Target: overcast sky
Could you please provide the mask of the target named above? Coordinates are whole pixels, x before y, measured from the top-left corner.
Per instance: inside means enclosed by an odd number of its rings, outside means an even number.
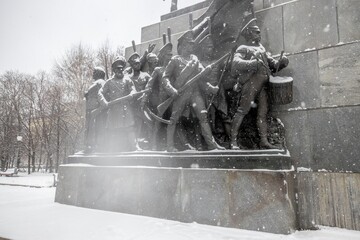
[[[0,0],[0,74],[7,70],[18,70],[22,72],[34,74],[40,70],[50,71],[56,57],[60,56],[73,45],[81,42],[86,45],[95,48],[108,39],[113,46],[119,45],[130,46],[133,39],[138,43],[140,42],[141,27],[160,21],[160,16],[170,11],[171,0]],[[178,0],[178,8],[185,7],[204,0]]]

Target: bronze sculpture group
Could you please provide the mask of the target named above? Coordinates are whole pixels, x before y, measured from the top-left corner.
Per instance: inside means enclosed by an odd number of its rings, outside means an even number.
[[[198,150],[235,150],[251,148],[266,149],[283,148],[282,141],[272,135],[278,136],[282,134],[278,123],[268,115],[269,106],[268,99],[268,85],[270,76],[288,65],[288,59],[282,55],[278,61],[270,56],[260,42],[261,38],[260,31],[255,19],[251,19],[239,32],[246,41],[241,45],[234,47],[232,52],[214,60],[214,44],[212,40],[211,29],[195,35],[190,29],[178,39],[177,55],[172,56],[173,46],[171,42],[170,34],[167,34],[170,42],[166,43],[166,36],[163,36],[164,45],[157,54],[153,53],[154,45],[150,45],[145,54],[141,57],[135,50],[128,60],[120,56],[112,64],[113,77],[105,82],[97,67],[94,71],[94,83],[90,88],[86,96],[87,102],[85,143],[87,152],[110,152],[143,150],[165,150],[169,152],[175,152],[189,149]],[[125,69],[127,61],[131,67]]]

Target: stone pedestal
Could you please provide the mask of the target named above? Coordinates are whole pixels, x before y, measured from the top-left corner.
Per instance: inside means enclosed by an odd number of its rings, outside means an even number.
[[[194,222],[211,225],[286,234],[296,230],[296,214],[294,199],[294,173],[292,168],[285,167],[290,157],[286,153],[268,154],[243,152],[243,154],[236,154],[230,151],[225,152],[187,153],[177,154],[141,153],[101,156],[71,156],[68,160],[74,164],[60,165],[58,177],[59,181],[56,192],[56,202],[82,207],[155,217],[184,222]],[[274,163],[277,167],[283,165],[282,170],[251,169],[245,166],[272,166],[268,163]],[[82,164],[88,162],[96,165]]]

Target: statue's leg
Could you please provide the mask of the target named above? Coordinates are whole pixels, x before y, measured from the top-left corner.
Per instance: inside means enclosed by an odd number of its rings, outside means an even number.
[[[154,127],[154,129],[151,136],[151,146],[152,150],[157,150],[158,144],[157,144],[158,139],[158,135],[161,127],[161,123],[158,121],[156,121]]]
[[[255,75],[244,84],[241,91],[240,101],[235,114],[232,121],[231,125],[231,129],[230,148],[234,150],[239,150],[240,148],[238,142],[238,133],[244,118],[248,113],[250,111],[251,103],[255,101],[255,98],[259,91],[259,89],[255,87],[257,84],[257,79],[258,81],[257,75]]]
[[[172,113],[170,118],[171,124],[167,126],[167,151],[170,152],[174,152],[178,151],[175,147],[174,141],[174,137],[176,128],[176,125],[179,120],[184,109],[186,105],[187,99],[182,97],[178,97],[173,103],[172,109]]]
[[[263,88],[260,93],[258,99],[258,103],[257,122],[257,126],[259,131],[260,139],[260,148],[271,149],[276,149],[277,147],[269,143],[268,141],[267,134],[268,136],[267,130],[268,128],[267,123],[268,103],[268,96],[266,90]]]
[[[135,151],[140,151],[142,150],[138,144],[137,137],[136,133],[135,128],[136,127],[133,126],[129,127],[128,134],[128,144],[129,142],[130,150],[132,151],[137,150]]]
[[[204,100],[200,94],[199,92],[195,92],[194,96],[192,98],[192,105],[194,109],[194,111],[196,115],[199,120],[200,125],[202,134],[206,143],[207,143],[209,151],[210,150],[217,149],[221,150],[225,150],[225,148],[217,144],[213,136],[208,120],[208,112],[207,112]]]

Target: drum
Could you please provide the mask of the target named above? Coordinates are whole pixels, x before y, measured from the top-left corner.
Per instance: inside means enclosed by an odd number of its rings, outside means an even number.
[[[293,84],[293,79],[292,77],[270,76],[269,93],[269,97],[272,104],[278,105],[282,105],[291,103],[293,98],[293,92],[292,88]]]

